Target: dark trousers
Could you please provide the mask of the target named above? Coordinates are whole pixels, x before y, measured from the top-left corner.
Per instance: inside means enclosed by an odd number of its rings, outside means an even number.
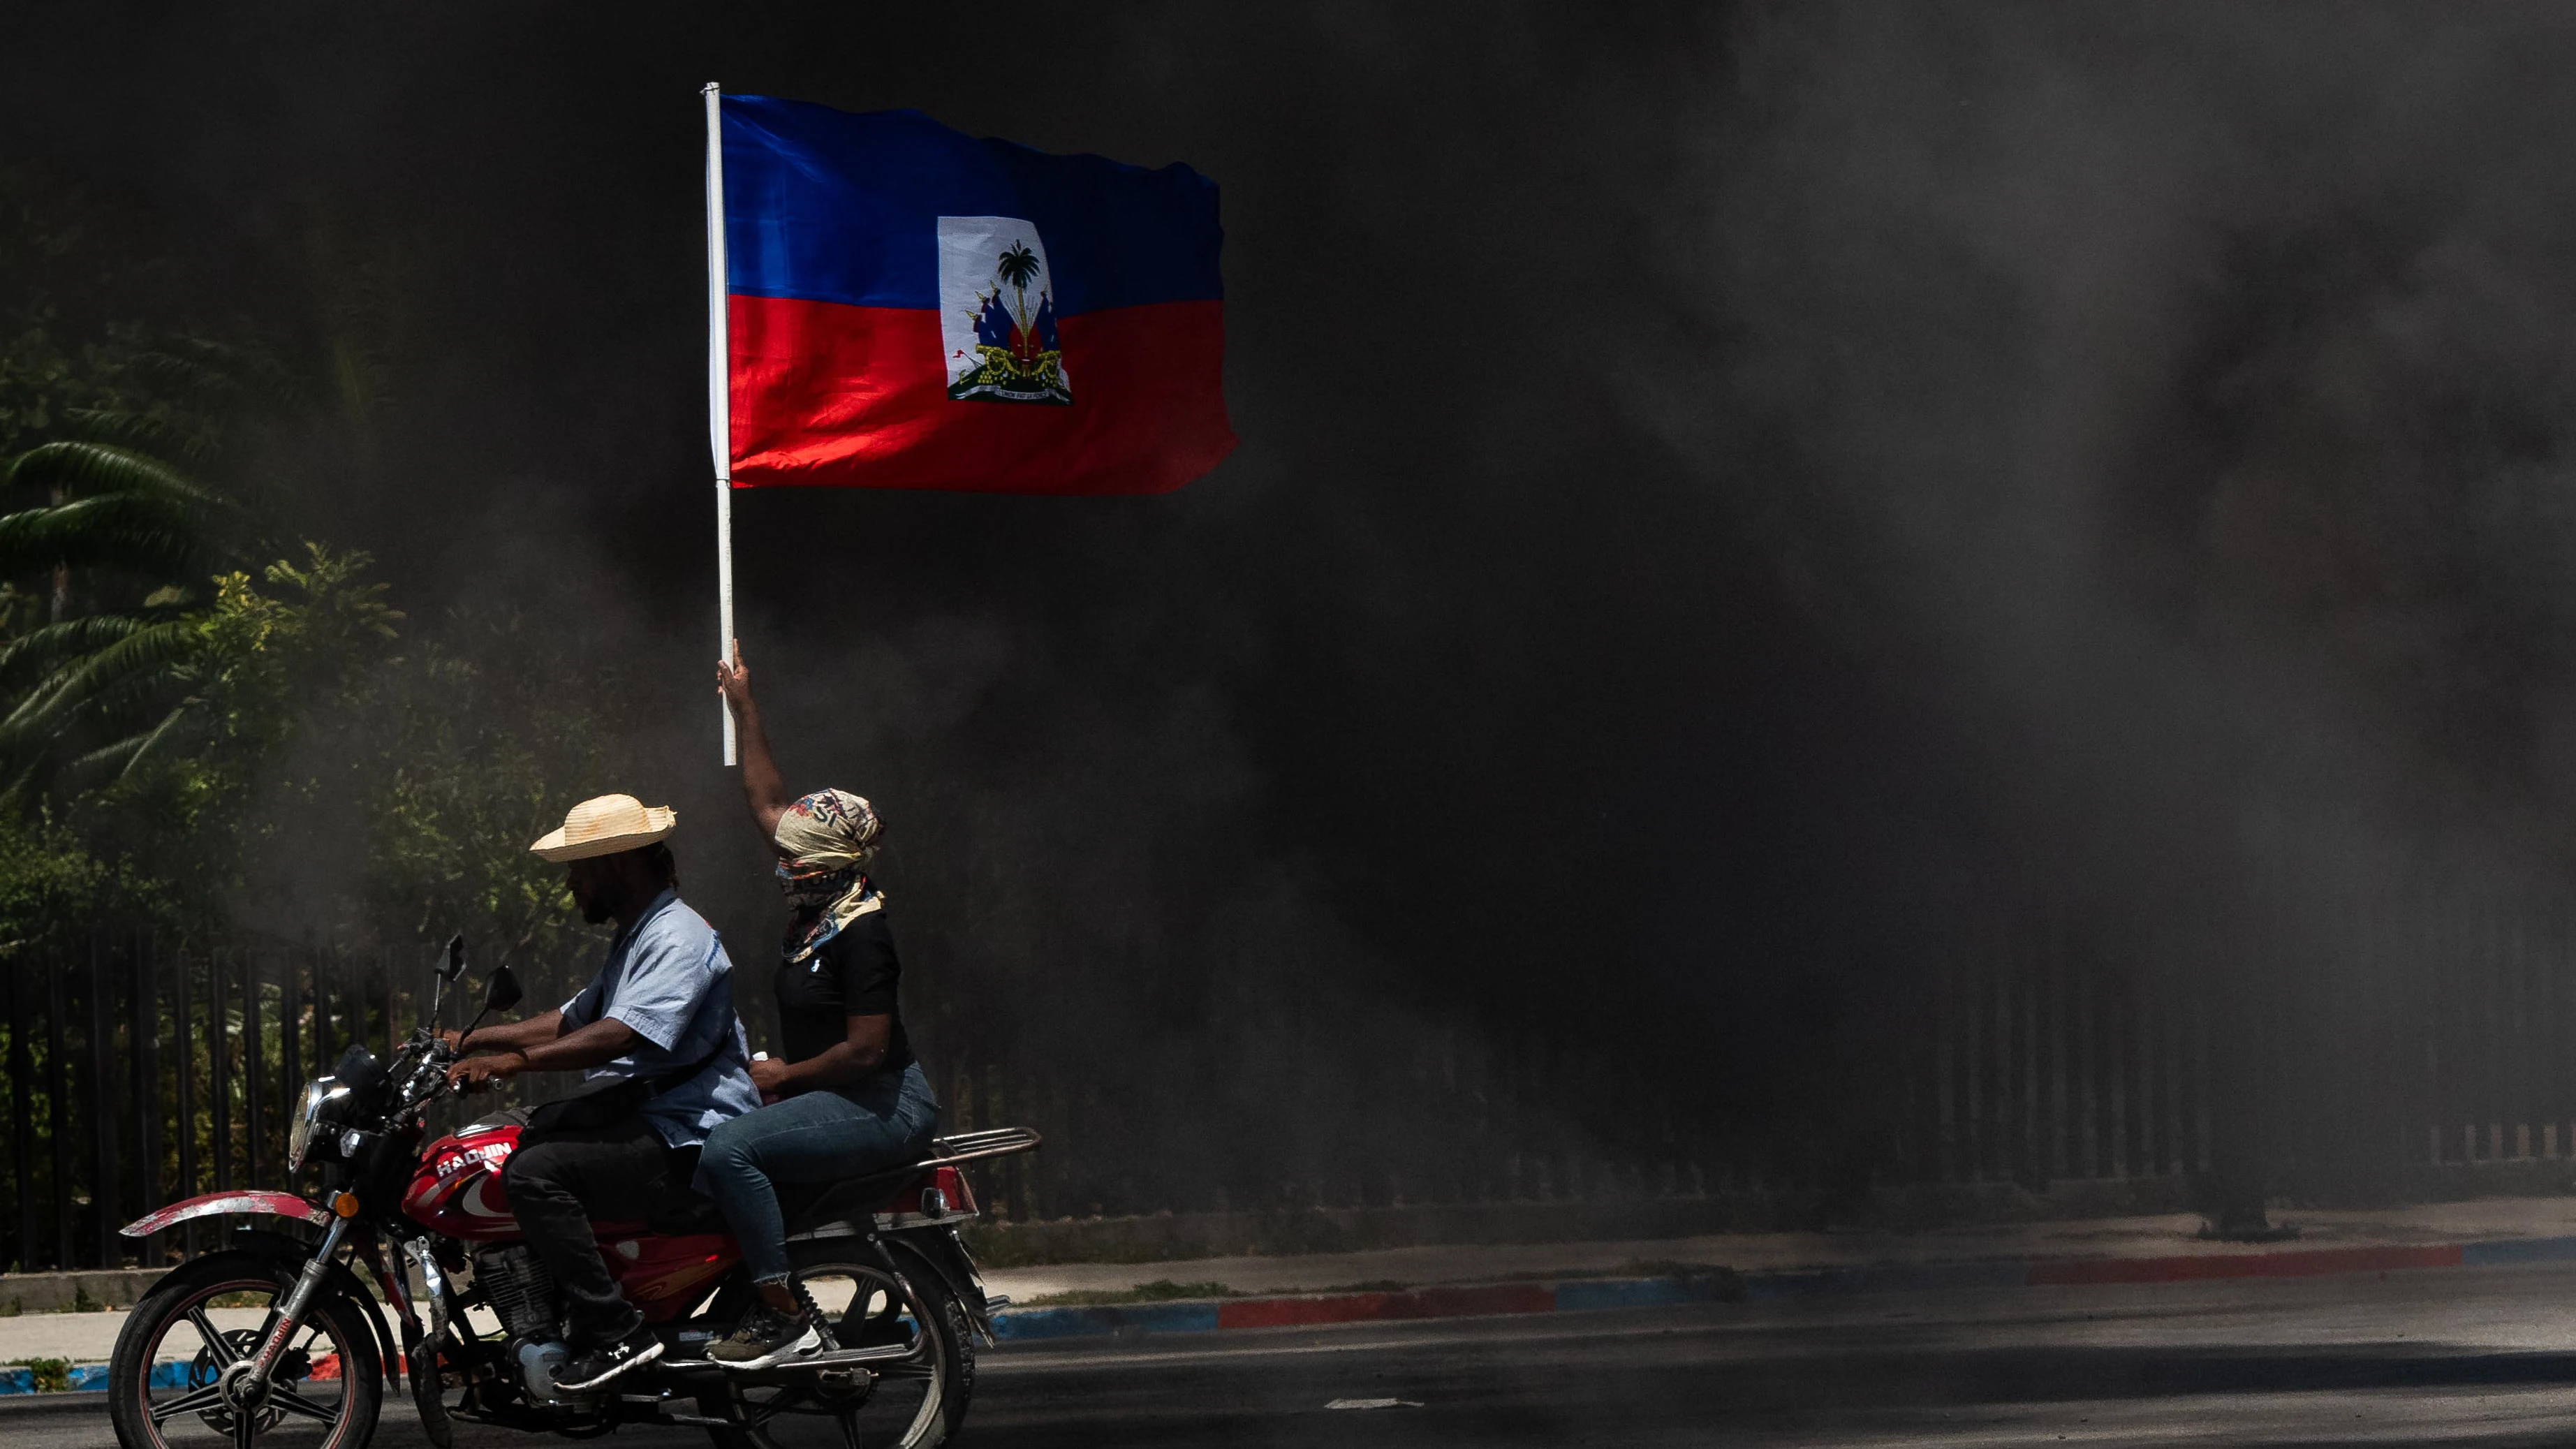
[[[687,1192],[697,1152],[675,1153],[640,1116],[630,1116],[602,1128],[557,1129],[525,1138],[503,1167],[503,1187],[517,1221],[535,1254],[555,1280],[565,1306],[567,1343],[576,1352],[617,1342],[643,1325],[641,1315],[623,1296],[604,1262],[590,1224],[594,1215],[610,1220],[642,1218],[647,1205],[666,1202]]]

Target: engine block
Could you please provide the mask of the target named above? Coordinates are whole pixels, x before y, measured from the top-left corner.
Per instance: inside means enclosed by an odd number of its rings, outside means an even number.
[[[474,1256],[477,1284],[502,1323],[506,1334],[514,1337],[524,1335],[552,1341],[560,1336],[560,1300],[550,1274],[526,1245],[515,1245],[504,1248],[479,1250]]]

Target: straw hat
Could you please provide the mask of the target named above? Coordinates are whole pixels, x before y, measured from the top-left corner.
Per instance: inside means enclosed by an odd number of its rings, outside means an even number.
[[[665,839],[676,828],[676,812],[667,807],[645,807],[634,796],[614,794],[589,799],[571,808],[563,826],[535,842],[529,849],[549,862],[561,863],[637,849]]]

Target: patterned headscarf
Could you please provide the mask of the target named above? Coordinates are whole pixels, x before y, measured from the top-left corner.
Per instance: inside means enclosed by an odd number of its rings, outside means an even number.
[[[776,868],[780,887],[798,912],[787,933],[786,960],[791,964],[805,960],[858,917],[883,908],[886,899],[865,874],[865,863],[874,852],[883,826],[866,799],[843,790],[825,789],[799,798],[782,813],[773,838],[785,857]]]

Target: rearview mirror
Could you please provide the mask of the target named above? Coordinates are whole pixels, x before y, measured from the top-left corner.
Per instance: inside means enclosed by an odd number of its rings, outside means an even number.
[[[483,1009],[486,1013],[507,1010],[514,1006],[522,999],[523,993],[510,967],[505,963],[495,968],[487,980],[486,995]]]
[[[446,946],[444,963],[437,969],[441,981],[453,983],[462,972],[465,962],[465,938],[461,932],[453,936]]]

